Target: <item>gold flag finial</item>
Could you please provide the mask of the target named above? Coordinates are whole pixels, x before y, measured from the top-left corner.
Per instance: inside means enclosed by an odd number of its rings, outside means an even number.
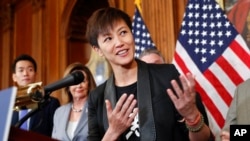
[[[142,0],[135,0],[135,4],[137,7],[140,13],[142,14],[141,1]]]

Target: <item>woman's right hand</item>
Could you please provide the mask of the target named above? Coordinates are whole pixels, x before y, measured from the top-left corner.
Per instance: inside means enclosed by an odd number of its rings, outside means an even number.
[[[125,132],[131,125],[134,119],[138,112],[138,108],[135,107],[137,102],[133,94],[131,94],[128,96],[127,94],[123,94],[118,101],[114,109],[113,110],[109,100],[105,100],[107,112],[108,119],[109,125],[108,129],[104,136],[103,141],[107,139],[107,140],[111,141],[112,140],[117,140],[121,134]]]
[[[221,141],[230,141],[230,135],[228,131],[222,131],[220,137],[221,135]]]

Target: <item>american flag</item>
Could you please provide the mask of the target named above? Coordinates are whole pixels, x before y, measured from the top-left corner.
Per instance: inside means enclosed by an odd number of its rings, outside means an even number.
[[[146,26],[138,9],[136,5],[135,12],[133,18],[132,26],[132,30],[135,41],[135,57],[138,58],[140,53],[144,50],[148,48],[155,48],[155,45],[152,40],[149,32]]]
[[[207,110],[211,130],[214,134],[218,134],[224,125],[226,115],[232,99],[236,86],[250,77],[250,53],[248,48],[242,37],[237,32],[234,27],[229,21],[220,6],[213,0],[189,0],[186,10],[177,42],[173,61],[180,73],[185,74],[189,72],[195,75],[197,92],[201,95],[203,102]]]

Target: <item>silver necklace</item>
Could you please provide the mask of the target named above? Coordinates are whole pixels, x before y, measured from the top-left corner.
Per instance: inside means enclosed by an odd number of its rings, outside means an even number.
[[[76,110],[72,104],[71,108],[73,112],[82,112],[82,108],[78,110],[77,108]]]

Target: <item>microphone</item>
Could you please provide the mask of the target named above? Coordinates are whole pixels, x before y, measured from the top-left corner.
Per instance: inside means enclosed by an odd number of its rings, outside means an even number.
[[[83,82],[84,78],[84,76],[82,72],[81,71],[77,71],[75,72],[74,72],[70,74],[64,78],[60,80],[48,85],[44,87],[44,92],[45,96],[50,94],[52,92],[56,90],[60,89],[64,87],[67,87],[72,85],[76,85],[82,82]]]
[[[67,87],[72,85],[76,85],[84,81],[84,76],[82,72],[81,71],[77,71],[70,74],[64,78],[60,80],[48,85],[43,88],[39,85],[36,84],[31,86],[32,87],[25,88],[25,91],[27,88],[27,95],[23,96],[19,98],[17,96],[15,104],[15,110],[18,111],[22,109],[26,109],[30,106],[28,105],[36,104],[33,102],[37,102],[36,106],[33,106],[34,109],[26,115],[18,122],[16,123],[15,127],[20,127],[22,124],[24,122],[30,117],[36,113],[39,109],[44,108],[44,107],[48,102],[49,95],[54,91],[60,89],[64,87]]]
[[[60,80],[48,85],[43,88],[41,87],[41,83],[40,85],[35,83],[34,84],[24,88],[20,90],[22,94],[23,95],[19,96],[16,97],[15,108],[16,111],[30,107],[34,108],[38,105],[34,103],[44,103],[47,99],[48,101],[49,96],[51,93],[52,92],[59,89],[73,85],[76,85],[84,81],[84,76],[82,72],[81,71],[77,71],[70,74],[64,78]]]

